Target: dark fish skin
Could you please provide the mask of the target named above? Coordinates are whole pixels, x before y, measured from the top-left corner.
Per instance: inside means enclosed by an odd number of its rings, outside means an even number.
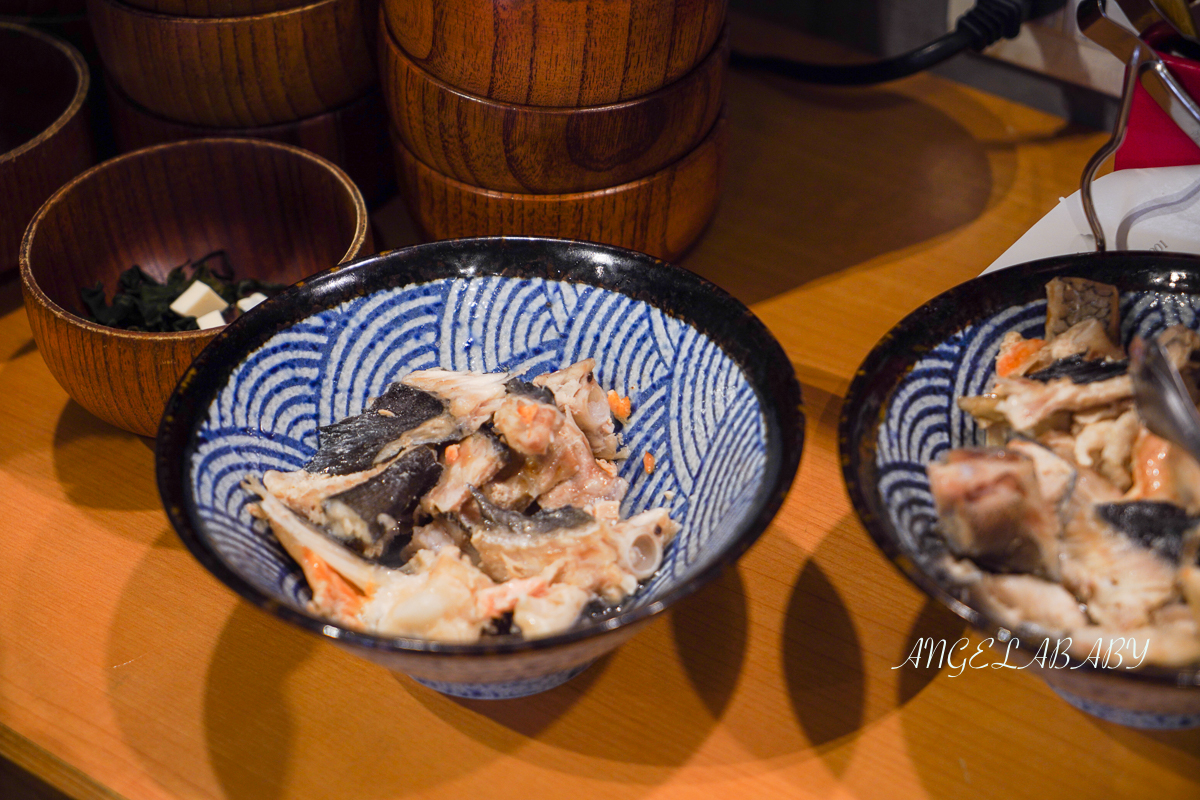
[[[1114,503],[1096,506],[1096,513],[1100,518],[1125,536],[1176,564],[1180,563],[1184,534],[1200,522],[1200,518],[1189,516],[1183,508],[1168,502],[1143,500],[1124,503]]]
[[[491,503],[475,488],[471,486],[470,490],[479,508],[480,514],[489,527],[506,529],[514,533],[533,535],[546,535],[560,530],[581,527],[596,521],[593,516],[580,509],[570,506],[565,506],[551,510],[540,510],[532,515],[528,515],[502,508]]]
[[[353,514],[365,527],[371,542],[367,543],[331,524],[330,532],[333,537],[370,560],[390,566],[412,534],[414,513],[422,496],[436,484],[443,470],[432,447],[422,446],[413,448],[402,455],[377,476],[325,500],[323,505],[329,517]],[[381,514],[396,520],[394,526],[385,526],[378,521]]]
[[[386,411],[399,417],[410,417],[416,419],[418,424],[445,411],[446,405],[444,401],[428,392],[397,382],[389,385],[385,391],[368,406],[368,411]]]
[[[1077,354],[1059,360],[1040,370],[1028,374],[1024,377],[1045,383],[1058,378],[1069,378],[1074,384],[1085,384],[1117,377],[1126,374],[1128,370],[1128,361],[1107,361],[1103,359],[1085,360],[1082,354]]]
[[[385,445],[431,419],[446,413],[446,405],[442,400],[427,392],[394,382],[365,412],[318,429],[318,451],[304,467],[308,472],[340,475],[368,469],[373,465],[375,457]]]
[[[555,405],[554,395],[549,389],[529,383],[518,378],[513,378],[505,383],[505,389],[510,394],[525,397],[549,405]]]

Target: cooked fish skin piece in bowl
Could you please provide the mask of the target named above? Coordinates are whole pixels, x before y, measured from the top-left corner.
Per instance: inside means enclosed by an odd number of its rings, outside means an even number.
[[[1200,566],[1196,562],[1200,536],[1200,466],[1139,424],[1124,352],[1136,338],[1174,339],[1186,372],[1200,335],[1200,256],[1119,251],[1049,258],[982,275],[937,296],[899,322],[865,358],[849,388],[838,428],[844,478],[855,512],[879,547],[911,582],[965,620],[998,650],[996,659],[1037,674],[1071,705],[1107,720],[1134,727],[1167,729],[1200,726]]]
[[[585,242],[534,238],[445,240],[390,252],[331,269],[270,299],[223,330],[196,359],[166,406],[156,444],[157,481],[168,518],[189,550],[215,577],[253,604],[300,628],[449,695],[477,698],[514,698],[550,689],[573,677],[736,561],[771,522],[796,474],[804,439],[799,385],[783,348],[744,305],[695,274],[633,251]],[[583,543],[608,562],[572,561]],[[653,537],[627,533],[648,518]],[[563,468],[568,450],[581,466]]]

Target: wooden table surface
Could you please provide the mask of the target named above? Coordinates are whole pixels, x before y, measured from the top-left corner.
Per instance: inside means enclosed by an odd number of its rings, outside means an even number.
[[[490,703],[452,700],[293,629],[241,601],[196,564],[169,528],[155,492],[151,442],[104,425],[67,398],[51,378],[32,341],[15,280],[0,285],[0,492],[6,510],[0,532],[0,754],[79,798],[224,798],[231,800],[443,798],[980,797],[1199,797],[1200,731],[1152,734],[1108,724],[1072,709],[1031,674],[1009,670],[900,669],[915,636],[958,639],[964,624],[918,592],[878,553],[849,507],[839,472],[835,433],[841,398],[859,361],[890,326],[931,296],[978,273],[1076,185],[1082,166],[1106,136],[929,75],[858,91],[815,88],[735,72],[728,81],[732,147],[721,208],[702,242],[681,262],[747,301],[783,343],[803,383],[809,430],[800,472],[782,512],[738,565],[575,680],[539,697]],[[735,42],[814,58],[822,47],[749,19],[736,19]],[[380,217],[391,238],[407,236],[402,212],[391,206]]]

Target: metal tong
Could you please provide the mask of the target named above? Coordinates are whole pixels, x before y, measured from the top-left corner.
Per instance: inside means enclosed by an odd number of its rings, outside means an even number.
[[[1081,179],[1081,198],[1085,214],[1094,236],[1098,253],[1106,250],[1106,240],[1092,198],[1091,185],[1099,168],[1120,146],[1125,138],[1135,85],[1138,80],[1146,91],[1191,140],[1200,145],[1200,108],[1169,71],[1153,49],[1135,34],[1107,15],[1100,0],[1082,0],[1077,9],[1077,21],[1080,29],[1086,36],[1112,53],[1127,64],[1126,76],[1120,105],[1112,136],[1088,161]]]

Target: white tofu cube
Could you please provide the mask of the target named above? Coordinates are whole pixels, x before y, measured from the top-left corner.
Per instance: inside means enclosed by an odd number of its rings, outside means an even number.
[[[242,312],[246,312],[250,310],[267,299],[266,295],[260,292],[256,292],[246,297],[242,298],[237,301],[237,306]]]
[[[197,317],[197,324],[200,329],[207,329],[220,327],[226,324],[221,310],[215,310]]]
[[[215,311],[223,311],[228,305],[212,288],[202,281],[196,280],[174,301],[169,305],[170,309],[181,316],[190,316],[198,318]]]

